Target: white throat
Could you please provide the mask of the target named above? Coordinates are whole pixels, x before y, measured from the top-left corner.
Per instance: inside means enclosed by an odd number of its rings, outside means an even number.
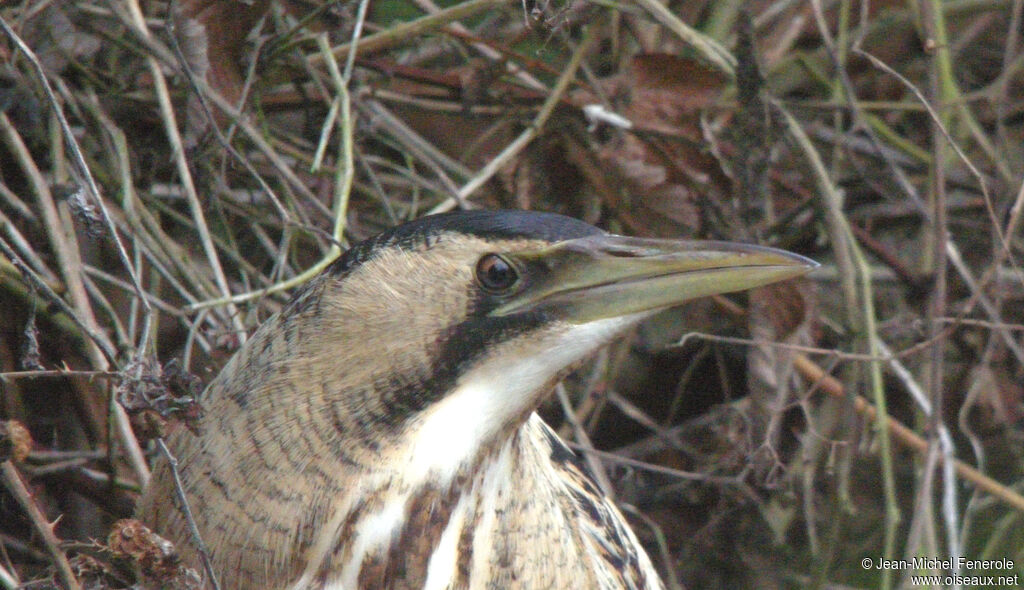
[[[494,437],[512,421],[525,418],[547,392],[542,390],[564,368],[577,362],[613,337],[633,320],[628,317],[606,319],[572,327],[559,334],[554,342],[543,342],[536,347],[544,349],[538,353],[504,354],[500,351],[486,359],[460,378],[454,391],[426,412],[422,420],[411,434],[408,470],[411,479],[421,481],[429,480],[443,486],[448,484],[460,470],[475,459],[482,448],[494,442]]]
[[[508,441],[498,441],[494,438],[515,420],[526,419],[544,394],[543,388],[566,367],[578,361],[634,322],[635,318],[628,316],[597,321],[570,327],[545,341],[515,348],[521,354],[505,354],[508,350],[498,350],[460,378],[454,390],[409,426],[400,444],[407,445],[404,467],[384,473],[365,476],[357,487],[359,491],[376,490],[383,493],[385,505],[376,515],[359,523],[348,542],[351,551],[338,577],[324,588],[354,588],[364,559],[378,552],[400,533],[409,516],[406,512],[413,494],[425,488],[447,489],[459,473],[470,466],[487,447],[503,456],[508,454]],[[292,590],[306,590],[326,560],[330,549],[338,542],[341,525],[348,513],[344,501],[318,542],[302,576],[291,586]],[[436,563],[431,562],[430,583],[446,579],[454,532],[459,528],[453,525],[452,532],[446,531]],[[507,458],[490,466],[488,475],[493,478],[500,473],[510,476],[511,465]],[[463,518],[466,505],[461,501],[452,515],[453,522]]]

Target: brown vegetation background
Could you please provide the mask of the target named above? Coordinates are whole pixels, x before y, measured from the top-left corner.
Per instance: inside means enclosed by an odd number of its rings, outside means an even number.
[[[404,220],[456,208],[524,208],[565,213],[622,234],[750,241],[791,249],[823,263],[809,278],[736,296],[707,299],[660,315],[569,378],[542,412],[582,453],[627,514],[671,588],[892,588],[910,585],[910,574],[969,575],[1024,575],[1024,283],[1020,224],[1024,198],[1024,4],[1021,0],[801,1],[522,0],[319,2],[308,0],[99,0],[88,2],[17,0],[0,5],[0,497],[0,586],[124,588],[174,559],[121,519],[130,516],[161,434],[187,424],[200,389],[254,328],[280,307],[290,292],[349,245]],[[1012,559],[971,569],[877,569],[878,559]]]

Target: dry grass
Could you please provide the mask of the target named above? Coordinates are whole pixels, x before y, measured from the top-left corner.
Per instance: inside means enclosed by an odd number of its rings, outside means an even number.
[[[132,573],[102,545],[115,519],[130,515],[160,429],[175,426],[158,416],[194,411],[188,400],[256,326],[348,245],[401,221],[457,207],[538,209],[567,213],[619,233],[757,241],[798,251],[824,263],[808,280],[666,312],[570,378],[544,414],[576,441],[632,520],[671,586],[697,588],[909,588],[911,573],[954,574],[861,566],[861,559],[1010,559],[1012,567],[956,571],[964,575],[1023,575],[1024,282],[1019,261],[1024,200],[1024,1],[882,2],[615,2],[407,1],[324,3],[299,0],[20,2],[0,10],[0,328],[0,459],[0,589],[29,580],[93,588],[126,587]]]

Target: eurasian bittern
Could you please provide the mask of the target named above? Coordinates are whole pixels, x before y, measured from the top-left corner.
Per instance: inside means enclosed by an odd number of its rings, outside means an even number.
[[[641,239],[612,235],[577,220],[550,213],[473,211],[432,216],[402,225],[353,247],[263,325],[205,390],[198,436],[182,431],[171,439],[191,509],[222,585],[228,589],[346,589],[422,588],[559,589],[662,588],[657,573],[621,514],[591,481],[568,448],[534,412],[560,378],[587,355],[653,312],[702,296],[745,289],[801,275],[815,265],[805,258],[770,248],[727,243]],[[166,463],[158,466],[138,511],[142,520],[177,543],[190,563],[199,564]]]

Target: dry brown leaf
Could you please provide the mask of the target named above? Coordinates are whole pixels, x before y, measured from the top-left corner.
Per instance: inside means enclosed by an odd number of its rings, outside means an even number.
[[[107,545],[115,557],[128,560],[137,565],[139,570],[146,579],[159,583],[164,587],[172,587],[184,590],[201,588],[199,576],[192,570],[183,566],[174,545],[135,519],[121,519],[115,523],[107,539]]]
[[[184,0],[176,3],[174,12],[176,38],[186,61],[193,74],[204,81],[230,103],[236,104],[242,96],[244,87],[247,37],[255,24],[265,15],[270,4],[269,0],[256,0],[249,2],[234,0]],[[197,112],[195,104],[189,110],[189,123],[194,132],[203,129],[207,123]],[[216,111],[213,116],[220,117],[220,112]]]
[[[726,193],[727,184],[714,159],[702,149],[700,121],[702,110],[712,105],[726,84],[723,76],[694,60],[663,54],[649,54],[634,57],[630,68],[607,81],[606,88],[620,114],[633,122],[635,133],[625,133],[598,149],[597,157],[607,169],[615,171],[627,189],[631,201],[620,204],[619,211],[643,226],[634,229],[657,235],[700,235],[704,230],[701,212],[701,199],[718,199]]]
[[[25,460],[28,456],[31,450],[32,444],[32,439],[29,430],[21,423],[15,420],[0,421],[0,462],[9,459],[15,463],[19,463]]]
[[[797,393],[793,362],[794,350],[773,345],[777,342],[808,346],[812,340],[813,319],[816,315],[812,283],[806,279],[795,279],[750,291],[748,321],[751,338],[758,343],[751,347],[747,355],[749,398],[748,416],[752,427],[751,439],[756,448],[768,450],[773,457],[781,434],[782,415],[795,400]],[[774,470],[775,465],[767,465],[767,471]]]

